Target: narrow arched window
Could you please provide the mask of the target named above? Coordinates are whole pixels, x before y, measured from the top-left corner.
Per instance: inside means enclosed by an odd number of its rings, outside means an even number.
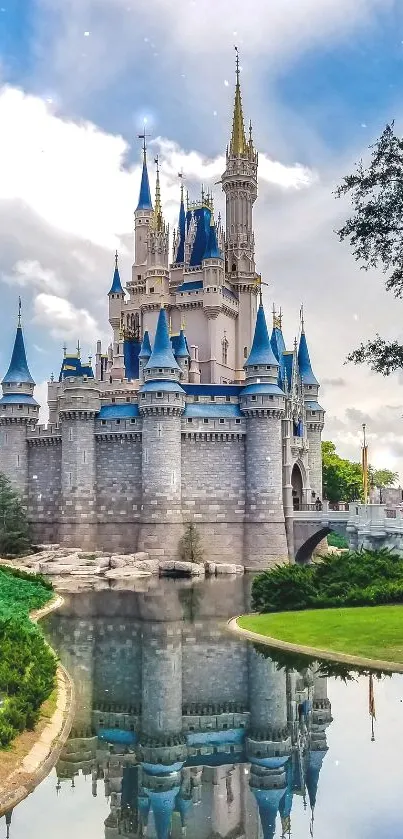
[[[222,342],[222,364],[227,366],[228,362],[228,351],[229,343],[227,339],[225,333]]]

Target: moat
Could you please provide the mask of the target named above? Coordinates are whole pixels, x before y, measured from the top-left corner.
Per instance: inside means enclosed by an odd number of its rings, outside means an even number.
[[[286,657],[272,659],[275,653],[241,641],[226,631],[227,618],[248,609],[250,580],[246,577],[202,582],[164,581],[143,582],[143,591],[90,591],[65,595],[64,607],[44,624],[46,634],[74,678],[77,691],[77,710],[73,730],[57,765],[44,782],[6,818],[0,819],[0,839],[72,839],[114,838],[195,839],[260,839],[318,837],[325,839],[370,839],[383,836],[400,838],[403,816],[400,763],[403,746],[403,675],[370,677]]]

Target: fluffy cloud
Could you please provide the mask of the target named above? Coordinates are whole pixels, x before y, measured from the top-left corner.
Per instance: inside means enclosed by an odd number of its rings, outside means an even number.
[[[66,285],[53,269],[45,269],[38,260],[18,260],[13,268],[12,275],[3,274],[3,280],[13,287],[18,286],[31,288],[37,290],[53,292],[58,294],[66,292]]]
[[[39,293],[35,299],[34,304],[34,321],[42,327],[48,330],[52,337],[74,340],[84,335],[87,342],[95,342],[99,334],[95,319],[84,309],[78,309],[68,300],[51,294]]]

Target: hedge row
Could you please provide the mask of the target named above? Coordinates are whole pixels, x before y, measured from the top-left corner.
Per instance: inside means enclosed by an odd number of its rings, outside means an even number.
[[[263,572],[254,579],[252,587],[252,602],[254,610],[262,612],[290,611],[317,608],[375,605],[393,603],[403,603],[403,558],[385,549],[373,552],[364,550],[328,555],[320,562],[308,566],[290,565],[278,566],[271,571]]]

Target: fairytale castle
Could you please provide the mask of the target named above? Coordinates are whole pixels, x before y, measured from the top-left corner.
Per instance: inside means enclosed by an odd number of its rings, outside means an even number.
[[[286,350],[280,315],[273,313],[273,329],[270,337],[262,301],[262,280],[256,270],[252,211],[257,195],[258,158],[250,125],[248,138],[245,132],[238,57],[232,130],[221,181],[226,200],[226,223],[214,219],[212,196],[203,190],[199,201],[185,203],[182,185],[178,223],[170,262],[168,227],[164,220],[157,158],[155,196],[152,202],[144,137],[142,174],[134,227],[134,260],[131,279],[122,287],[117,258],[109,295],[109,320],[114,337],[106,353],[98,341],[95,365],[65,351],[58,381],[48,382],[49,426],[37,426],[39,409],[27,361],[20,318],[9,368],[2,381],[0,470],[9,476],[24,496],[37,540],[121,551],[146,550],[152,555],[175,556],[186,521],[197,524],[207,557],[236,560],[249,569],[261,568],[293,555],[293,510],[321,499],[321,435],[325,413],[318,403],[318,381],[313,375],[302,316],[298,338],[291,350]]]

